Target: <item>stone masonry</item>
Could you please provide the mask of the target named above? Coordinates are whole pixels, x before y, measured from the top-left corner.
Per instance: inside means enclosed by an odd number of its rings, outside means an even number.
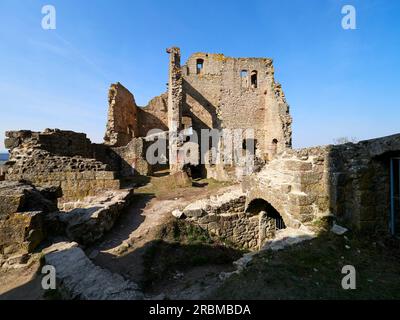
[[[274,219],[269,217],[266,212],[262,211],[249,212],[245,210],[246,195],[238,187],[234,187],[223,194],[214,196],[210,198],[199,200],[187,206],[183,211],[182,217],[185,217],[189,223],[194,223],[208,232],[211,236],[224,241],[233,246],[243,249],[256,250],[262,247],[266,240],[273,238],[277,229]]]
[[[334,145],[296,150],[288,150],[265,166],[260,173],[252,175],[245,180],[242,185],[246,193],[247,206],[257,199],[263,199],[278,211],[287,225],[296,228],[302,223],[308,223],[316,219],[327,217],[334,218],[340,223],[356,229],[373,231],[388,232],[388,222],[390,206],[389,158],[400,154],[400,134],[387,137],[364,141],[356,144],[350,143],[342,145]]]
[[[267,58],[231,58],[221,54],[201,53],[194,53],[182,67],[180,63],[180,48],[172,47],[166,50],[169,54],[169,76],[167,92],[152,99],[146,107],[137,107],[132,94],[120,84],[112,85],[110,89],[110,99],[106,137],[105,142],[114,146],[126,146],[134,137],[140,139],[145,137],[150,130],[158,129],[169,133],[169,165],[171,174],[184,168],[181,151],[184,137],[179,137],[178,132],[182,129],[192,129],[200,136],[201,129],[255,129],[253,143],[256,150],[256,157],[261,161],[267,161],[291,147],[292,136],[291,125],[292,120],[282,87],[275,80],[272,60]],[[254,171],[242,169],[235,170],[235,165],[206,165],[203,169],[204,175],[222,180],[236,180]],[[204,164],[210,155],[206,152],[198,155],[198,160]],[[128,156],[138,159],[143,157],[139,154]],[[242,135],[243,145],[246,137]]]
[[[108,100],[109,104],[107,128],[104,140],[106,144],[113,146],[123,146],[129,143],[131,139],[137,136],[139,130],[137,116],[137,106],[133,96],[126,88],[119,83],[115,84],[112,84],[109,90]]]
[[[8,169],[5,179],[9,181],[17,181],[24,180],[40,187],[61,187],[62,191],[61,202],[80,200],[87,196],[91,196],[105,190],[120,189],[120,183],[115,172],[110,170],[110,166],[106,163],[96,160],[94,156],[96,146],[91,144],[90,140],[83,134],[65,131],[47,129],[43,133],[27,131],[11,131],[6,133],[5,146],[10,149],[10,158],[7,163]]]

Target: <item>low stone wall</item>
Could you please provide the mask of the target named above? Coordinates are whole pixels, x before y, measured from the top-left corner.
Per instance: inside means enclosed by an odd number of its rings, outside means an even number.
[[[108,231],[112,228],[116,220],[124,209],[128,207],[133,197],[133,189],[107,191],[99,195],[92,197],[87,197],[82,201],[66,203],[63,211],[56,211],[48,213],[45,217],[45,226],[51,236],[65,236],[72,241],[76,241],[80,244],[85,245],[93,243],[98,240]]]
[[[17,182],[12,182],[4,181],[0,183],[0,260],[13,255],[23,255],[32,252],[44,238],[46,233],[44,229],[44,218],[45,214],[58,209],[54,201],[59,195],[56,190],[40,190],[30,185]]]
[[[183,211],[183,215],[189,223],[194,223],[208,232],[213,237],[227,242],[231,245],[243,249],[256,250],[260,248],[266,240],[274,236],[276,228],[275,221],[271,218],[266,216],[266,213],[262,211],[258,212],[245,212],[245,195],[239,188],[235,187],[231,190],[221,195],[197,201],[187,206]]]
[[[67,238],[80,244],[87,245],[99,240],[104,234],[112,228],[116,220],[124,209],[131,204],[133,197],[133,189],[107,191],[94,197],[88,197],[81,201],[66,203],[62,212],[57,207],[57,198],[61,195],[60,190],[55,188],[45,189],[36,188],[31,185],[18,182],[4,181],[0,183],[0,267],[9,260],[22,259],[28,256],[46,239],[61,238]]]
[[[47,129],[42,132],[34,132],[29,130],[11,131],[6,132],[5,147],[12,150],[16,149],[14,155],[10,154],[10,159],[13,155],[14,157],[23,156],[24,152],[19,153],[16,151],[22,147],[30,150],[37,149],[43,150],[57,155],[70,157],[75,156],[80,156],[86,158],[91,158],[92,154],[92,146],[90,141],[84,133],[78,133],[71,131],[65,131],[57,129]]]
[[[62,190],[62,196],[59,200],[59,204],[61,205],[66,202],[77,201],[89,196],[93,196],[107,190],[117,190],[121,187],[120,182],[115,176],[115,172],[103,171],[98,172],[94,171],[87,171],[83,172],[69,172],[43,173],[40,172],[36,174],[7,174],[7,181],[16,181],[25,180],[37,186],[47,186],[60,187]]]
[[[227,242],[233,246],[245,249],[258,249],[259,245],[259,216],[250,216],[244,213],[230,213],[232,214],[208,215],[197,219],[193,219],[194,222],[204,229],[208,231],[210,235]]]

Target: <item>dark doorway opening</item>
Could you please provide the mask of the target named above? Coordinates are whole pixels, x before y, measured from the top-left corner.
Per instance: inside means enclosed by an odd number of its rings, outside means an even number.
[[[285,229],[286,227],[285,223],[282,217],[276,209],[268,202],[263,199],[256,199],[252,201],[251,202],[246,211],[247,213],[256,214],[263,212],[265,212],[265,216],[266,218],[274,221],[275,229],[276,230]]]
[[[185,165],[183,169],[188,175],[190,177],[195,180],[196,179],[200,179],[204,177],[204,166],[200,165]]]

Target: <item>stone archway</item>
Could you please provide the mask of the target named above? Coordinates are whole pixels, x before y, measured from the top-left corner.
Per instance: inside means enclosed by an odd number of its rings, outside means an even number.
[[[261,248],[266,241],[275,237],[277,231],[286,228],[285,222],[283,218],[280,214],[270,203],[265,200],[261,198],[255,198],[249,202],[246,208],[246,214],[259,215],[259,247]]]

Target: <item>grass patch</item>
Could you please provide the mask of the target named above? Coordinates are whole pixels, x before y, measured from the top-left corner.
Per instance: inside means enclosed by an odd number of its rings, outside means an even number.
[[[276,252],[269,251],[259,254],[242,273],[229,279],[208,298],[215,299],[400,299],[400,253],[399,246],[390,242],[378,241],[370,238],[357,236],[349,234],[345,237],[326,233],[316,239]],[[343,290],[341,284],[342,279],[345,275],[341,273],[342,267],[346,265],[353,265],[356,270],[356,290]]]
[[[159,281],[173,277],[177,270],[182,271],[198,266],[211,265],[221,265],[230,264],[241,257],[243,252],[223,245],[212,240],[206,231],[197,226],[177,220],[173,220],[165,225],[159,232],[159,239],[149,244],[144,255],[144,281],[143,286],[146,290]]]

